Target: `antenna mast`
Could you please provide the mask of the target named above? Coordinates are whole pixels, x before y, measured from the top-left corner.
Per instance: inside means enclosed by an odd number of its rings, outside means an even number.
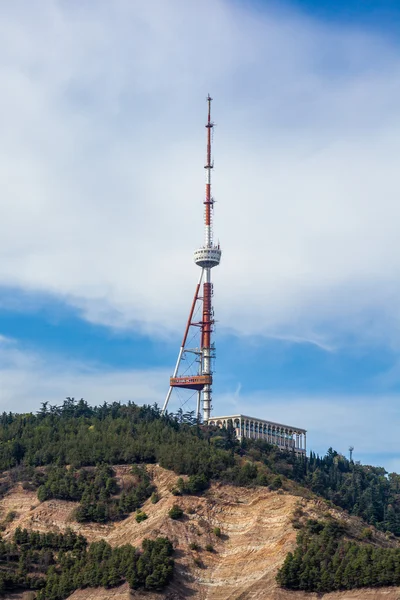
[[[212,360],[215,356],[215,348],[212,338],[214,319],[214,314],[212,306],[213,286],[211,279],[211,269],[219,264],[221,259],[221,250],[219,244],[215,246],[213,242],[213,213],[214,201],[211,194],[211,174],[213,167],[211,148],[212,137],[211,133],[214,125],[211,119],[211,105],[212,99],[209,94],[207,98],[208,108],[208,114],[206,126],[207,136],[206,163],[204,168],[206,173],[204,223],[205,232],[204,239],[204,245],[194,252],[194,262],[202,269],[192,305],[174,372],[170,380],[170,386],[162,411],[166,411],[173,387],[198,390],[197,413],[197,418],[200,419],[201,394],[202,394],[203,416],[203,421],[207,422],[211,415],[212,389]],[[197,354],[199,366],[197,375],[187,377],[177,376],[182,359],[187,351]],[[200,326],[200,347],[193,350],[185,348],[190,326]],[[202,301],[202,319],[200,323],[193,323],[193,317],[197,301]],[[202,297],[199,296],[202,282],[203,282]]]

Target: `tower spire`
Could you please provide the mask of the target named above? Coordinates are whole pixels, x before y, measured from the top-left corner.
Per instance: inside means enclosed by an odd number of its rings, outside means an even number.
[[[211,153],[211,131],[214,125],[211,120],[211,105],[212,99],[209,94],[207,98],[208,106],[208,119],[206,124],[207,134],[207,142],[206,165],[205,164],[206,173],[205,206],[205,247],[211,247],[212,243],[212,225],[211,214],[212,208],[211,185],[211,171],[213,167]]]
[[[170,379],[170,387],[163,408],[163,412],[166,410],[173,388],[181,388],[194,390],[198,391],[197,412],[197,417],[200,418],[200,408],[202,399],[203,420],[207,421],[211,415],[212,389],[212,361],[215,356],[215,349],[212,339],[214,321],[212,304],[213,288],[211,277],[211,269],[220,264],[221,252],[219,245],[215,246],[213,240],[213,207],[214,203],[211,193],[211,174],[213,167],[211,149],[212,137],[211,133],[214,125],[211,119],[211,105],[212,99],[209,94],[207,98],[208,108],[208,114],[206,126],[207,136],[206,163],[204,168],[206,173],[204,223],[205,232],[204,245],[196,250],[194,254],[194,261],[202,269],[191,308],[178,358],[173,375]],[[177,376],[180,368],[182,359],[187,351],[197,355],[198,371],[196,375],[184,376]],[[191,326],[200,327],[200,343],[198,348],[192,349],[186,348],[188,333]],[[202,300],[202,320],[198,323],[192,322],[196,304]],[[203,282],[202,297],[200,295],[200,289]]]

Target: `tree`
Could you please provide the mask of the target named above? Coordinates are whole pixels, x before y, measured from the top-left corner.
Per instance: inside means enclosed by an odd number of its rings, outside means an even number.
[[[183,516],[184,512],[183,511],[179,506],[174,504],[169,511],[169,513],[168,514],[171,519],[175,520],[179,519]]]

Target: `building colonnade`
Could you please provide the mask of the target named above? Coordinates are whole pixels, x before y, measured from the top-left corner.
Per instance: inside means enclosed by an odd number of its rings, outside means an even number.
[[[261,439],[278,446],[282,449],[294,450],[298,453],[302,454],[306,452],[306,430],[299,428],[241,415],[236,415],[225,417],[213,417],[208,420],[208,425],[224,428],[232,427],[234,430],[238,439],[246,438],[257,439]]]

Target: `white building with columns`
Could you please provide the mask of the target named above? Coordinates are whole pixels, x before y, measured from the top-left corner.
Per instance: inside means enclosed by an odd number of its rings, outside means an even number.
[[[239,415],[215,417],[208,419],[208,425],[223,428],[227,428],[231,425],[239,440],[243,438],[260,439],[264,440],[271,444],[277,445],[281,450],[293,450],[298,454],[306,454],[306,430],[301,428],[291,426],[239,414]]]

